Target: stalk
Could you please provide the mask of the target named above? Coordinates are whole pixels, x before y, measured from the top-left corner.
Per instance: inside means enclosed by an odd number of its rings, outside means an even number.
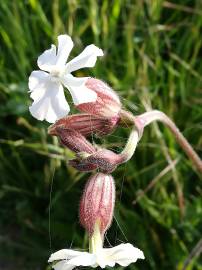
[[[121,158],[122,156],[121,163],[124,163],[131,159],[135,151],[139,140],[139,136],[138,132],[136,128],[133,128],[131,132],[127,142],[123,150],[119,155],[120,155]]]
[[[153,110],[142,114],[134,118],[136,119],[134,119],[136,127],[141,127],[143,128],[148,125],[155,121],[159,121],[166,125],[170,130],[175,137],[177,141],[187,155],[192,161],[197,169],[201,172],[202,172],[202,161],[198,155],[194,150],[187,140],[175,124],[167,115],[162,112],[157,110]]]

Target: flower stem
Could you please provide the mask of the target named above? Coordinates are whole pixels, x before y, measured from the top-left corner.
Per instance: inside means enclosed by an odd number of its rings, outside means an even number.
[[[143,128],[148,125],[154,121],[159,121],[165,124],[170,130],[175,137],[177,141],[182,148],[190,159],[191,159],[194,164],[199,171],[200,172],[202,172],[202,161],[187,140],[183,135],[175,124],[167,115],[162,112],[157,110],[153,110],[142,114],[136,117],[135,118],[135,123],[139,128],[140,124]]]
[[[122,163],[124,163],[131,159],[131,158],[133,155],[136,149],[138,141],[139,141],[139,136],[138,132],[136,128],[133,128],[131,132],[127,142],[123,150],[120,154],[120,155],[122,158],[121,164]]]
[[[89,252],[95,254],[101,249],[102,249],[103,244],[103,240],[100,232],[100,223],[98,219],[95,224],[93,235],[90,237],[89,242]]]

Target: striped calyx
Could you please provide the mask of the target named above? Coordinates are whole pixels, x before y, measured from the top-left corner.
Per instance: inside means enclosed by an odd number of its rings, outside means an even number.
[[[48,132],[50,135],[57,136],[59,135],[58,128],[62,129],[65,131],[67,129],[71,129],[77,131],[86,137],[92,136],[94,134],[98,136],[103,136],[112,133],[118,124],[119,120],[119,116],[109,117],[110,118],[95,115],[87,114],[76,114],[68,116],[67,116],[60,119],[55,123],[49,127]]]
[[[115,186],[113,177],[111,175],[100,173],[98,173],[90,177],[90,178],[86,184],[81,200],[80,205],[80,222],[83,226],[88,232],[91,237],[94,232],[95,225],[99,223],[100,234],[101,232],[102,237],[111,224],[113,216],[115,199]]]
[[[89,78],[86,83],[86,87],[89,89],[93,90],[97,94],[97,98],[95,102],[93,102],[83,103],[76,106],[77,108],[78,109],[82,112],[88,113],[93,115],[97,115],[109,118],[111,117],[118,116],[122,106],[120,100],[118,96],[113,89],[108,86],[107,84],[102,81],[98,79],[93,78]]]

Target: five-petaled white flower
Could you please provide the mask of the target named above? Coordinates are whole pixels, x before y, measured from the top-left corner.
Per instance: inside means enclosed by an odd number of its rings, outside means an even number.
[[[139,249],[128,243],[119,245],[112,248],[103,248],[103,239],[100,232],[99,224],[96,222],[94,232],[90,240],[90,252],[92,253],[72,250],[70,249],[63,249],[56,252],[50,255],[48,262],[53,263],[52,267],[56,270],[71,270],[78,266],[90,266],[94,268],[98,266],[102,268],[109,266],[114,267],[116,263],[122,266],[127,266],[131,263],[137,262],[137,259],[145,259],[143,252]]]
[[[124,267],[129,265],[129,264],[137,261],[137,259],[144,259],[144,255],[141,250],[128,243],[124,244],[121,244],[112,248],[102,248],[95,253],[91,254],[92,253],[76,251],[68,249],[63,249],[56,252],[51,255],[48,262],[57,262],[52,267],[56,270],[71,270],[77,266],[90,266],[94,268],[98,266],[102,268],[109,266],[114,267],[116,263]]]
[[[34,101],[32,105],[29,108],[32,115],[39,120],[46,120],[50,123],[54,123],[58,119],[62,118],[69,113],[70,109],[65,97],[63,90],[64,85],[69,91],[73,99],[74,105],[91,102],[95,102],[97,97],[96,93],[85,86],[88,77],[83,77],[77,78],[72,75],[71,72],[86,67],[93,67],[95,64],[98,56],[103,56],[103,51],[94,45],[92,44],[86,47],[83,52],[69,62],[67,64],[67,59],[73,47],[73,42],[70,36],[66,35],[60,35],[58,38],[58,47],[56,51],[56,45],[51,45],[50,49],[46,50],[43,54],[39,56],[37,63],[41,70],[33,71],[29,78],[29,88],[31,93],[31,97]]]

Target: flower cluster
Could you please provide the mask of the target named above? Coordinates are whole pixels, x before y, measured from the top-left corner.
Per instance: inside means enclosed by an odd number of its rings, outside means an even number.
[[[53,124],[47,129],[50,135],[58,137],[62,145],[75,153],[75,158],[69,161],[69,165],[73,166],[77,170],[86,172],[99,170],[99,173],[93,174],[87,182],[81,199],[79,215],[81,224],[89,234],[89,252],[83,252],[66,249],[59,250],[50,256],[49,261],[55,270],[70,270],[77,266],[88,266],[104,268],[108,266],[113,267],[116,263],[122,266],[126,266],[134,262],[138,259],[144,259],[144,255],[142,251],[128,243],[119,245],[112,248],[103,248],[105,233],[110,226],[113,218],[115,199],[115,183],[113,177],[109,174],[114,171],[118,165],[125,162],[130,159],[134,152],[140,137],[140,132],[141,128],[135,126],[135,122],[133,117],[122,109],[122,105],[118,96],[107,84],[100,80],[86,77],[82,78],[76,78],[70,73],[82,67],[94,67],[97,57],[103,55],[102,50],[93,45],[87,46],[81,54],[67,63],[67,59],[74,44],[68,35],[62,35],[58,37],[58,49],[53,45],[40,56],[37,61],[40,71],[33,71],[30,76],[29,81],[29,87],[33,103],[30,107],[30,111],[33,116],[39,120],[45,120]],[[117,154],[112,151],[96,145],[92,144],[88,138],[94,135],[102,137],[111,133],[120,125],[133,126],[131,134],[125,147],[121,153]],[[79,112],[78,114],[68,115],[70,108],[65,98],[63,86],[69,90],[76,108]]]
[[[45,120],[53,124],[47,129],[50,135],[58,137],[62,145],[75,153],[75,158],[69,161],[69,165],[80,171],[87,172],[99,170],[87,182],[81,199],[79,215],[81,224],[89,234],[89,252],[83,252],[66,249],[59,250],[51,255],[48,261],[50,262],[55,270],[70,270],[78,266],[90,266],[94,268],[98,266],[104,268],[108,266],[114,267],[116,263],[122,266],[127,266],[139,259],[144,259],[144,255],[142,251],[128,243],[119,245],[111,248],[104,248],[104,236],[112,221],[113,217],[115,201],[115,183],[113,178],[110,174],[114,171],[119,164],[126,162],[131,158],[143,133],[144,127],[156,120],[163,122],[171,131],[180,145],[193,162],[198,170],[202,173],[202,161],[173,122],[163,113],[159,111],[151,111],[135,117],[129,112],[122,109],[122,105],[118,96],[107,84],[100,80],[88,77],[76,78],[71,73],[81,68],[94,66],[98,56],[103,56],[103,51],[92,44],[86,47],[82,53],[67,63],[68,56],[73,46],[72,39],[67,35],[60,35],[58,38],[58,49],[54,44],[38,58],[37,64],[41,70],[33,71],[29,78],[30,97],[34,100],[29,109],[32,115],[39,120]],[[131,128],[131,132],[127,142],[123,150],[118,154],[101,146],[95,145],[90,142],[89,138],[93,135],[102,137],[111,133],[120,126]],[[67,102],[64,94],[63,87],[68,89],[72,97],[74,105],[79,112],[78,114],[68,115],[70,108]]]

